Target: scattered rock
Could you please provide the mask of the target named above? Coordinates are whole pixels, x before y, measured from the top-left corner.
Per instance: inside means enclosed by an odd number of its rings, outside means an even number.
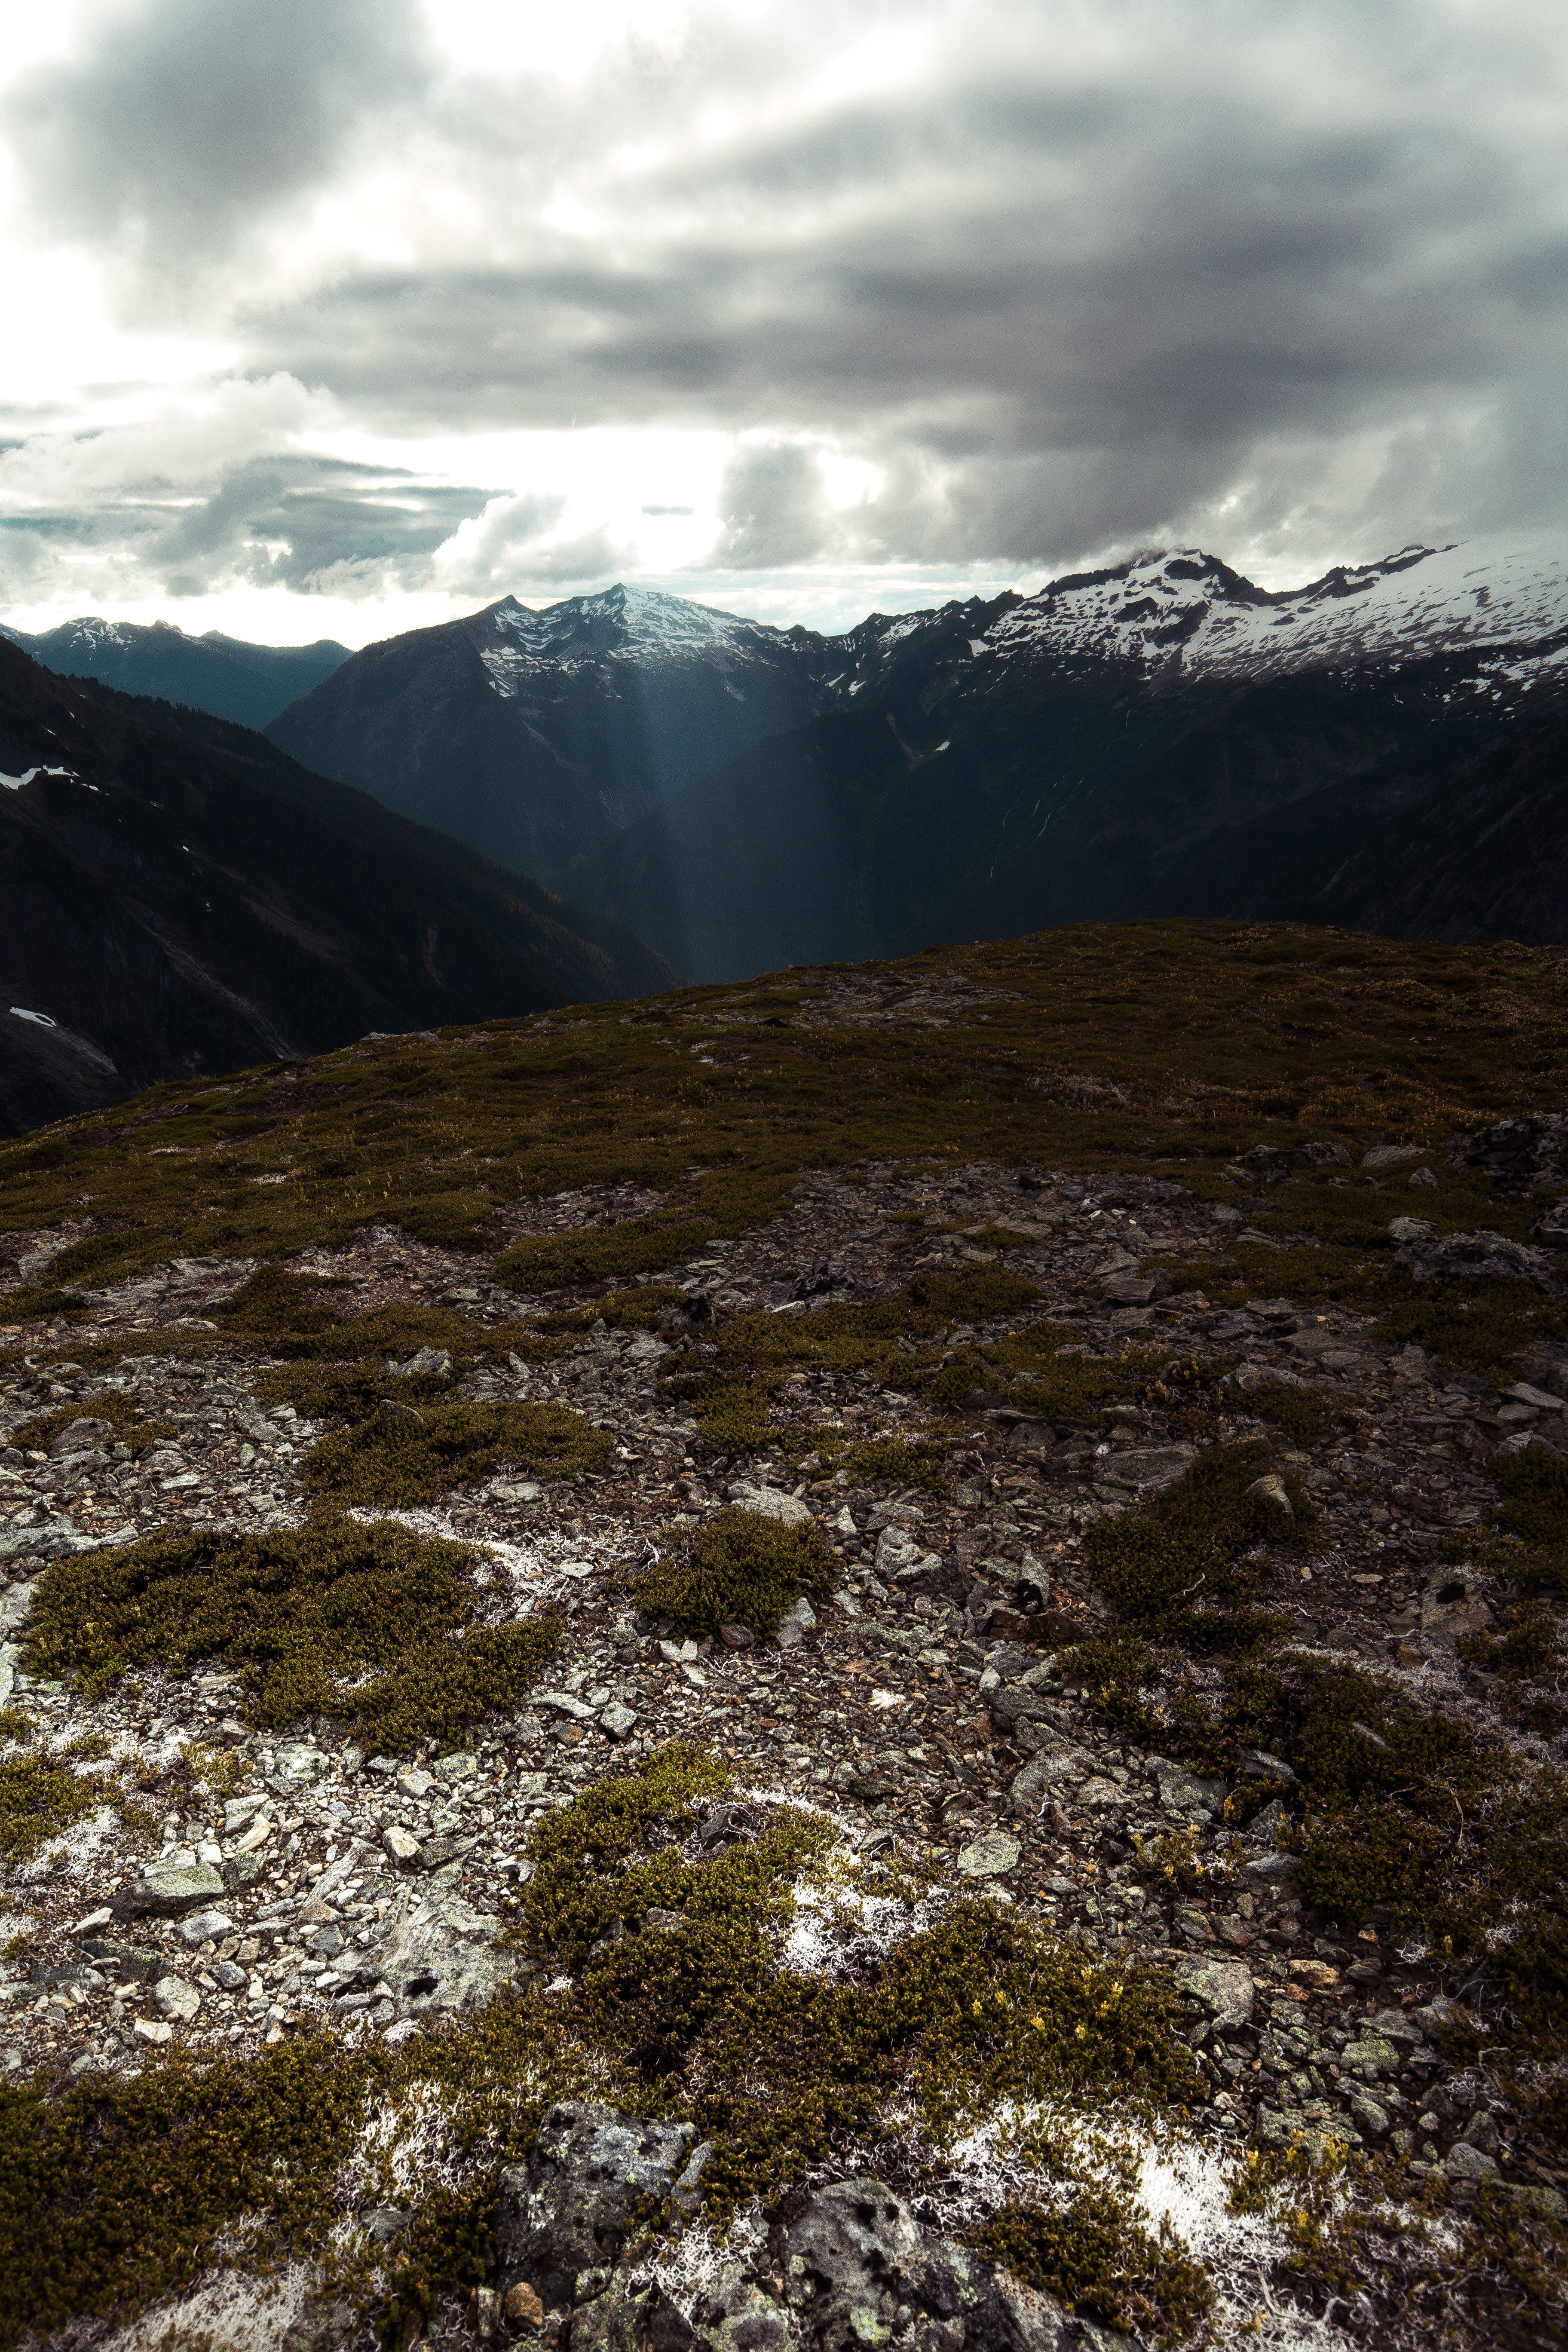
[[[1022,1852],[1019,1841],[1003,1830],[990,1830],[960,1850],[955,1865],[960,1874],[972,1878],[984,1878],[1005,1875],[1016,1867]]]

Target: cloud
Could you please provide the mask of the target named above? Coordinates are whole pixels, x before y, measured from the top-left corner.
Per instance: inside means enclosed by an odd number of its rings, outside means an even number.
[[[77,52],[41,66],[12,87],[5,109],[5,124],[40,215],[59,228],[128,255],[153,277],[174,279],[250,240],[268,215],[321,185],[342,162],[367,112],[416,93],[425,78],[423,20],[416,0],[135,0],[130,6],[98,7],[92,33]]]
[[[708,570],[747,578],[839,568],[1043,572],[1167,538],[1273,567],[1379,554],[1410,539],[1568,521],[1568,448],[1560,394],[1568,354],[1568,173],[1561,138],[1568,57],[1549,0],[866,0],[851,20],[822,0],[684,0],[658,13],[586,0],[566,26],[542,5],[486,14],[479,0],[140,0],[91,15],[89,38],[10,89],[9,121],[33,200],[64,235],[138,265],[124,315],[140,330],[177,286],[200,332],[236,353],[233,415],[214,395],[195,425],[200,464],[165,437],[169,478],[193,471],[192,504],[96,481],[131,459],[117,425],[80,436],[47,515],[25,513],[11,558],[35,583],[73,547],[171,581],[267,574],[314,593],[330,578],[481,597],[635,570],[639,533],[681,565],[710,528]],[[642,506],[650,481],[689,501],[689,472],[624,467],[602,491],[522,461],[503,481],[455,456],[466,436],[583,436],[590,432],[726,443],[676,555],[678,509]],[[306,465],[331,420],[360,453],[353,476]],[[441,447],[449,490],[417,465],[423,445]],[[866,487],[849,500],[833,467],[854,465]],[[362,457],[379,441],[402,454],[379,471]],[[484,26],[512,26],[492,57]]]
[[[565,535],[554,531],[567,509],[567,499],[560,493],[527,493],[489,500],[480,513],[463,521],[436,553],[432,579],[455,595],[492,600],[505,594],[583,587],[599,583],[629,568],[636,554],[600,526]]]
[[[13,527],[0,536],[0,597],[28,603],[49,574],[79,576],[97,601],[156,593],[177,598],[207,595],[238,584],[362,597],[427,586],[436,553],[486,499],[483,488],[425,481],[408,470],[340,458],[304,445],[339,422],[333,406],[285,375],[253,383],[225,382],[201,398],[166,405],[142,423],[86,434],[37,436],[0,456],[0,499]]]
[[[725,470],[720,491],[719,509],[722,529],[711,560],[720,566],[742,570],[763,569],[806,561],[826,551],[833,531],[821,465],[814,450],[798,443],[770,442],[741,446]]]

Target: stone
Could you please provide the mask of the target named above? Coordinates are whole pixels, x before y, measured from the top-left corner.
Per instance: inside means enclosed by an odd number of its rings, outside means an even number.
[[[795,1601],[780,1622],[774,1638],[780,1649],[790,1649],[797,1646],[806,1634],[815,1628],[818,1621],[804,1594]]]
[[[401,1865],[411,1864],[416,1860],[421,1851],[420,1842],[406,1830],[397,1825],[392,1825],[384,1830],[381,1842],[384,1852],[395,1864]]]
[[[1268,1751],[1258,1749],[1242,1752],[1237,1764],[1237,1777],[1243,1780],[1275,1782],[1292,1787],[1296,1785],[1298,1776],[1287,1761]]]
[[[1010,1788],[1010,1801],[1015,1811],[1026,1814],[1037,1813],[1049,1800],[1055,1789],[1067,1780],[1073,1778],[1087,1761],[1080,1751],[1064,1745],[1041,1748],[1016,1777]]]
[[[1385,2110],[1363,2094],[1358,2094],[1351,2099],[1351,2114],[1363,2137],[1373,2139],[1382,2138],[1389,2130],[1389,2117]]]
[[[173,1975],[163,1977],[153,1989],[153,2002],[164,2017],[184,2023],[193,2022],[201,2006],[201,1995],[197,1988]]]
[[[876,2352],[895,2338],[931,2348],[963,2346],[964,2352],[1130,2352],[1128,2339],[1091,2320],[1069,2317],[1051,2296],[1023,2290],[1007,2272],[984,2261],[972,2250],[923,2228],[905,2200],[881,2181],[860,2178],[788,2199],[778,2239],[778,2280],[795,2340],[816,2352]],[[773,2352],[789,2339],[765,2331],[754,2294],[735,2309],[728,2332],[699,2316],[699,2341],[706,2352]]]
[[[1169,1276],[1157,1271],[1150,1275],[1125,1273],[1111,1276],[1100,1283],[1101,1296],[1110,1303],[1135,1307],[1148,1306],[1168,1296],[1172,1286]]]
[[[246,1970],[232,1961],[217,1960],[211,1964],[211,1972],[221,1990],[237,1991],[247,1983]]]
[[[1021,1853],[1020,1842],[1005,1831],[994,1829],[985,1832],[961,1850],[955,1865],[959,1873],[970,1878],[983,1878],[1005,1875],[1016,1867]]]
[[[1229,2012],[1250,2018],[1253,2007],[1254,1992],[1251,1971],[1244,1961],[1194,1957],[1179,1962],[1172,1977],[1176,1989],[1197,2000],[1208,2015],[1214,2019]]]
[[[520,2281],[506,2290],[500,2300],[502,2315],[510,2326],[519,2331],[538,2328],[544,2320],[544,2306],[539,2294],[527,2283]]]
[[[629,1737],[635,1728],[638,1719],[636,1711],[624,1703],[617,1701],[612,1703],[603,1710],[598,1718],[600,1727],[612,1738],[618,1742]]]
[[[1149,1761],[1157,1777],[1162,1808],[1166,1811],[1180,1814],[1205,1809],[1214,1812],[1225,1801],[1226,1785],[1224,1780],[1195,1777],[1163,1760],[1151,1758]]]
[[[180,1918],[226,1892],[220,1871],[207,1863],[155,1864],[149,1866],[139,1882],[113,1897],[110,1907],[121,1921],[142,1917]]]
[[[573,1694],[545,1690],[533,1692],[531,1703],[536,1709],[542,1708],[583,1724],[594,1720],[595,1710]]]
[[[1493,2158],[1462,2138],[1449,2151],[1444,2162],[1444,2171],[1449,2180],[1479,2182],[1494,2179],[1499,2168]]]
[[[165,2021],[137,2019],[132,2027],[134,2036],[149,2045],[163,2046],[173,2042],[174,2027]]]
[[[1260,1503],[1273,1512],[1286,1517],[1293,1517],[1293,1509],[1282,1480],[1277,1472],[1269,1472],[1250,1483],[1245,1491],[1247,1498]]]
[[[1405,1244],[1395,1251],[1394,1264],[1408,1268],[1418,1282],[1464,1282],[1498,1277],[1523,1277],[1549,1296],[1558,1296],[1561,1288],[1556,1264],[1551,1252],[1513,1241],[1492,1229],[1428,1236]]]
[[[392,1368],[395,1377],[405,1378],[438,1376],[449,1376],[452,1369],[451,1357],[446,1350],[427,1346],[421,1348],[405,1362]]]
[[[1361,1164],[1364,1170],[1373,1171],[1404,1165],[1421,1160],[1424,1156],[1422,1146],[1383,1144],[1371,1147],[1363,1155]]]
[[[448,1783],[458,1783],[476,1776],[479,1770],[479,1758],[472,1751],[457,1751],[437,1760],[430,1769],[434,1778]]]
[[[1501,2145],[1500,2131],[1493,2116],[1484,2107],[1475,2112],[1461,2137],[1465,2142],[1486,2155],[1496,2158]]]
[[[1163,1447],[1117,1449],[1093,1465],[1098,1477],[1142,1491],[1158,1491],[1177,1482],[1195,1459],[1197,1449],[1182,1444]]]
[[[112,1921],[113,1914],[109,1906],[100,1906],[72,1927],[69,1931],[72,1936],[79,1937],[96,1933]]]
[[[191,1947],[207,1940],[216,1940],[232,1931],[234,1923],[226,1914],[216,1910],[207,1910],[190,1915],[181,1921],[178,1931],[181,1940]]]
[[[469,2011],[484,2007],[510,1981],[516,1969],[516,1955],[500,1946],[500,1919],[473,1908],[444,1873],[437,1873],[383,1924],[381,1943],[366,1950],[359,1965],[359,1979],[368,1987],[384,1980],[399,2016]]]
[[[693,2124],[632,2117],[608,2106],[562,2101],[547,2110],[527,2163],[509,2166],[500,2174],[497,2230],[503,2291],[521,2282],[535,2286],[547,2307],[575,2301],[579,2275],[614,2265],[646,2200],[663,2203],[687,2165],[696,2134]]]
[[[281,1793],[290,1793],[313,1782],[327,1768],[330,1759],[311,1742],[289,1742],[279,1748],[268,1780],[269,1785]]]
[[[1568,2219],[1568,2203],[1558,2191],[1543,2185],[1529,2184],[1500,2184],[1502,2191],[1518,2209],[1534,2213],[1542,2218],[1560,2221]]]
[[[1433,1577],[1422,1594],[1420,1632],[1423,1643],[1455,1642],[1466,1635],[1480,1631],[1492,1622],[1491,1609],[1469,1577],[1462,1572],[1449,1572]]]
[[[809,1523],[812,1516],[809,1507],[803,1500],[783,1491],[740,1481],[730,1488],[730,1501],[734,1505],[785,1525],[796,1526]]]
[[[80,1417],[68,1423],[56,1437],[50,1449],[51,1454],[57,1458],[97,1448],[112,1436],[111,1424],[105,1420],[90,1417]]]
[[[1347,2043],[1342,2053],[1342,2062],[1346,2066],[1360,2067],[1384,2074],[1396,2074],[1402,2062],[1402,2053],[1393,2041],[1380,2034],[1363,2033],[1361,2037]]]

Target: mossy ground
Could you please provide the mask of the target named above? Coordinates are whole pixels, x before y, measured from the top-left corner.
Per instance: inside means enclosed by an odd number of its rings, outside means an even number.
[[[504,1204],[586,1184],[641,1183],[665,1192],[664,1219],[728,1236],[768,1221],[799,1171],[878,1156],[1053,1160],[1083,1167],[1226,1158],[1281,1130],[1429,1140],[1536,1104],[1568,1055],[1568,973],[1555,951],[1502,944],[1455,949],[1357,938],[1355,975],[1341,972],[1342,934],[1216,922],[1079,926],[1007,944],[931,950],[900,967],[911,981],[952,974],[993,993],[967,1012],[961,999],[900,1058],[900,1085],[884,1083],[889,1042],[872,1027],[819,1018],[834,973],[811,973],[781,1010],[765,984],[686,990],[661,1001],[657,1021],[615,1004],[277,1065],[199,1086],[160,1086],[118,1111],[84,1117],[0,1149],[0,1219],[30,1230],[79,1216],[84,1191],[102,1229],[65,1251],[52,1270],[51,1295],[181,1255],[216,1252],[277,1261],[385,1217],[430,1242],[482,1247]],[[700,1069],[685,1050],[696,1035],[745,1034],[747,1060]],[[675,1263],[686,1244],[661,1224],[651,1267]],[[568,1275],[540,1258],[530,1278]],[[15,1301],[13,1311],[45,1311],[42,1297]],[[1114,1090],[1072,1087],[1074,1074]]]
[[[77,1340],[83,1370],[143,1353],[271,1360],[263,1393],[354,1429],[389,1390],[388,1364],[430,1344],[451,1353],[454,1379],[510,1351],[537,1361],[594,1321],[643,1328],[679,1303],[670,1287],[632,1282],[774,1217],[802,1171],[882,1160],[1163,1171],[1218,1199],[1227,1160],[1258,1142],[1413,1140],[1432,1150],[1441,1185],[1311,1176],[1268,1188],[1254,1220],[1281,1247],[1239,1243],[1226,1274],[1190,1269],[1217,1300],[1258,1292],[1356,1305],[1451,1367],[1498,1370],[1524,1340],[1564,1335],[1563,1307],[1523,1283],[1422,1286],[1392,1263],[1393,1215],[1517,1232],[1519,1213],[1442,1166],[1447,1136],[1553,1100],[1568,1055],[1568,966],[1556,950],[1418,947],[1295,928],[1149,923],[910,958],[903,980],[958,976],[989,993],[944,1000],[942,1025],[889,1034],[832,1011],[835,972],[378,1045],[176,1087],[0,1149],[0,1222],[16,1232],[91,1222],[44,1286],[8,1296],[10,1318],[71,1311],[71,1291],[183,1255],[255,1256],[263,1269],[205,1331]],[[935,2137],[1006,2097],[1183,2098],[1184,2056],[1158,1990],[1068,1957],[997,1905],[964,1904],[849,1982],[795,1975],[778,1959],[793,1885],[822,1858],[809,1828],[779,1823],[744,1854],[679,1857],[700,1793],[681,1769],[633,1810],[642,1827],[608,1865],[609,1812],[572,1810],[575,1877],[612,1921],[636,1872],[658,1868],[683,1925],[660,1938],[635,1929],[579,1965],[570,1996],[525,1995],[417,2053],[276,2053],[278,2077],[149,2068],[142,2083],[68,2092],[54,2138],[27,2092],[7,2091],[0,2134],[12,2210],[43,2217],[8,2284],[14,2313],[124,2307],[206,2260],[216,2228],[268,2205],[282,2236],[308,2242],[353,2102],[416,2100],[441,2067],[460,2187],[432,2190],[394,2298],[405,2319],[427,2307],[432,2279],[479,2274],[496,2154],[524,2146],[543,2099],[585,2082],[700,2118],[722,2140],[724,2195],[795,2176],[806,2152],[852,2142],[878,2097],[912,2102]],[[1503,1974],[1562,2043],[1563,1791],[1443,1739],[1355,1669],[1310,1668],[1248,1595],[1252,1551],[1282,1533],[1253,1515],[1232,1460],[1195,1515],[1184,1500],[1109,1524],[1097,1563],[1125,1614],[1084,1657],[1095,1694],[1148,1744],[1202,1764],[1259,1744],[1294,1763],[1303,1870],[1346,1907],[1374,1895],[1478,1952],[1503,1927]],[[227,1657],[242,1666],[257,1721],[331,1714],[384,1746],[449,1730],[527,1685],[538,1654],[486,1657],[461,1563],[324,1516],[280,1552],[174,1538],[57,1563],[38,1583],[36,1669],[112,1677],[144,1658]],[[791,1370],[869,1371],[956,1415],[969,1389],[1001,1387],[1044,1420],[1090,1421],[1118,1401],[1181,1393],[1198,1425],[1222,1365],[1066,1355],[1005,1263],[865,1307],[731,1322],[674,1366],[721,1450],[779,1441],[778,1389]],[[568,1189],[636,1182],[664,1196],[654,1217],[512,1245],[507,1275],[523,1291],[571,1286],[558,1316],[503,1326],[427,1307],[353,1316],[352,1294],[282,1274],[280,1261],[384,1219],[426,1242],[492,1253],[513,1233],[506,1210]],[[1520,1491],[1497,1540],[1528,1591],[1554,1595],[1563,1535],[1551,1497]],[[1120,2224],[1085,2203],[1076,2246],[1037,2248],[1091,2282]],[[702,1036],[742,1034],[749,1059],[700,1068],[688,1049]],[[452,1383],[407,1381],[396,1400],[446,1412]],[[536,1950],[549,1967],[578,1931],[538,1919]],[[1126,2277],[1157,2283],[1146,2248],[1119,2241]],[[1526,1622],[1500,1630],[1521,1664],[1534,1634]],[[282,2119],[258,2134],[253,2083]]]
[[[408,1507],[434,1501],[455,1488],[479,1483],[504,1463],[543,1479],[567,1478],[601,1466],[610,1453],[611,1438],[569,1408],[552,1404],[426,1402],[417,1404],[393,1398],[349,1430],[320,1440],[305,1460],[303,1477],[308,1493],[342,1506]]]
[[[0,1858],[11,1865],[28,1860],[39,1848],[103,1801],[103,1792],[62,1764],[27,1758],[0,1760]]]
[[[135,1454],[178,1435],[174,1423],[145,1418],[133,1398],[111,1391],[92,1398],[89,1402],[62,1406],[35,1417],[16,1432],[8,1443],[23,1451],[48,1452],[62,1431],[82,1418],[93,1418],[108,1422],[111,1427],[103,1444],[128,1445]]]
[[[647,1616],[668,1622],[681,1637],[713,1635],[724,1625],[740,1625],[762,1635],[775,1632],[787,1611],[804,1593],[820,1594],[829,1589],[835,1572],[832,1557],[815,1525],[787,1526],[750,1509],[731,1507],[719,1512],[631,1583],[631,1591]]]
[[[519,1940],[543,1964],[581,1973],[565,2012],[584,2039],[631,2076],[652,2110],[689,2115],[718,2145],[711,2177],[718,2211],[784,2185],[894,2103],[913,2105],[935,2156],[1009,2100],[1022,2106],[1092,2098],[1114,2082],[1126,2113],[1179,2105],[1197,2086],[1185,2049],[1171,2034],[1171,1998],[1151,1977],[1091,1962],[989,1900],[959,1902],[932,1924],[867,1950],[852,1976],[803,1972],[787,1965],[784,1938],[805,1885],[844,1904],[847,1933],[866,1894],[909,1910],[924,1890],[889,1872],[835,1856],[832,1826],[818,1816],[781,1808],[738,1842],[706,1853],[691,1834],[731,1787],[725,1766],[692,1749],[669,1748],[626,1780],[600,1785],[538,1831]]]
[[[1068,2309],[1100,2317],[1123,2329],[1137,2327],[1160,2347],[1180,2343],[1213,2306],[1215,2296],[1208,2276],[1166,2224],[1157,2235],[1137,2221],[1126,2198],[1107,2188],[1085,2188],[1059,2205],[1013,2203],[1004,2208],[977,2233],[979,2245],[1026,2282],[1059,2299]]]
[[[689,2116],[718,2147],[707,2179],[715,2214],[803,2178],[807,2167],[892,2107],[918,2112],[932,2163],[999,2104],[1090,2109],[1112,2091],[1124,2114],[1171,2111],[1196,2089],[1168,1994],[1145,1976],[1089,1963],[989,1901],[961,1902],[931,1927],[911,1917],[923,1890],[888,1868],[845,1862],[823,1817],[781,1808],[752,1821],[744,1837],[712,1850],[691,1844],[703,1815],[734,1792],[721,1761],[679,1747],[658,1752],[627,1778],[601,1783],[538,1827],[518,1941],[566,1991],[521,1990],[396,2051],[301,2038],[248,2060],[156,2059],[131,2082],[91,2076],[50,2098],[40,2085],[0,2085],[0,2232],[11,2252],[0,2285],[0,2345],[75,2316],[116,2317],[188,2284],[214,2262],[305,2254],[373,2310],[384,2342],[406,2343],[443,2292],[487,2274],[499,2171],[528,2147],[549,2102],[592,2089],[639,2113]],[[906,1927],[842,1980],[790,1968],[784,1941],[806,1889],[815,1904],[841,1899],[848,1930],[866,1895],[905,1915]],[[399,2146],[411,2136],[421,2148],[420,2210],[387,2268],[354,2232],[334,2250],[344,2166],[354,2165],[356,2205],[395,2199]],[[1085,2182],[1079,2230],[1059,2233],[1058,2254],[1087,2301],[1099,2296],[1107,2214]],[[1126,2280],[1131,2307],[1171,2315],[1190,2288],[1170,2247]],[[1062,2177],[1056,2123],[1042,2123],[1021,2154]],[[1124,2222],[1117,2243],[1142,2255],[1141,2241]]]
[[[418,1537],[386,1520],[368,1525],[322,1513],[300,1530],[278,1528],[227,1543],[211,1535],[176,1533],[57,1559],[37,1580],[25,1653],[30,1672],[48,1675],[76,1673],[89,1692],[103,1692],[135,1666],[221,1659],[239,1669],[252,1721],[278,1729],[320,1716],[350,1725],[380,1748],[404,1751],[421,1737],[453,1737],[473,1722],[518,1704],[560,1643],[559,1626],[550,1618],[495,1628],[473,1624],[472,1551],[461,1545]]]
[[[1280,1758],[1295,1778],[1258,1782],[1226,1806],[1237,1825],[1269,1798],[1283,1797],[1292,1818],[1282,1841],[1300,1855],[1302,1893],[1345,1923],[1372,1917],[1422,1933],[1455,1964],[1482,1964],[1555,2047],[1568,2041],[1568,1780],[1552,1764],[1527,1768],[1452,1713],[1426,1709],[1394,1683],[1357,1664],[1330,1665],[1295,1647],[1289,1622],[1250,1606],[1247,1547],[1311,1539],[1306,1496],[1289,1480],[1291,1521],[1247,1491],[1268,1460],[1265,1446],[1215,1445],[1149,1510],[1097,1524],[1086,1549],[1100,1585],[1117,1603],[1121,1624],[1073,1652],[1069,1662],[1099,1707],[1133,1740],[1180,1758],[1199,1772],[1231,1773],[1245,1750]],[[1530,1610],[1502,1637],[1480,1643],[1495,1671],[1524,1677],[1558,1658],[1554,1623]],[[1556,1526],[1559,1462],[1528,1454],[1503,1475],[1525,1492],[1521,1514],[1537,1534]]]

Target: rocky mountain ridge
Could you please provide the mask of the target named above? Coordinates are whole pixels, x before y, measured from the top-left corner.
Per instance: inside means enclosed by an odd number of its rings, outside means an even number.
[[[1238,913],[1376,923],[1414,933],[1562,936],[1568,879],[1549,812],[1545,864],[1525,848],[1540,824],[1496,829],[1514,803],[1500,775],[1511,756],[1556,775],[1568,658],[1568,587],[1561,565],[1456,548],[1411,548],[1380,564],[1337,569],[1298,592],[1263,591],[1202,550],[1148,555],[1039,591],[867,621],[839,638],[776,631],[651,592],[620,588],[531,614],[509,600],[467,620],[365,650],[270,730],[297,755],[597,905],[697,975],[739,974],[794,961],[886,954],[943,938],[994,937],[1087,916]],[[1455,874],[1485,850],[1469,899],[1407,854],[1410,820],[1437,809]]]
[[[152,697],[261,730],[293,700],[324,680],[349,653],[332,639],[289,648],[246,643],[212,629],[197,638],[163,621],[142,625],[81,616],[42,633],[29,634],[0,625],[0,635],[22,646],[46,667],[64,676],[96,680],[126,692]]]

